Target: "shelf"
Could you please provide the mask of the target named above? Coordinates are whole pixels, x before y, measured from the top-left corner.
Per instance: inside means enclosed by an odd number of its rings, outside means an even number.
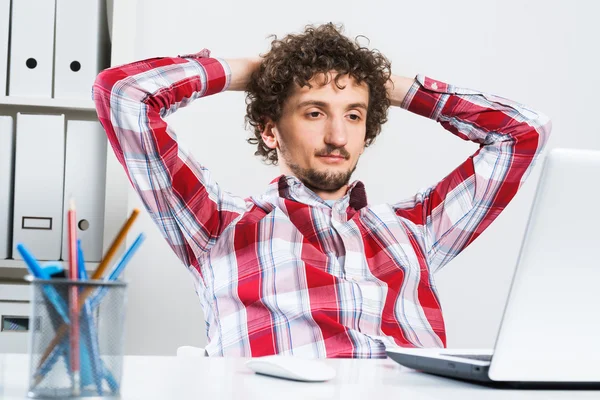
[[[0,260],[0,268],[19,268],[26,269],[25,263],[21,260],[7,259],[3,259],[5,260]],[[100,263],[87,262],[86,265],[86,270],[95,270]],[[48,261],[40,261],[41,265],[52,263],[58,263],[62,264],[67,263],[64,261],[54,261],[56,262]]]
[[[6,106],[21,107],[44,108],[85,111],[95,112],[95,106],[92,100],[65,99],[22,97],[0,96],[0,106],[4,105]]]

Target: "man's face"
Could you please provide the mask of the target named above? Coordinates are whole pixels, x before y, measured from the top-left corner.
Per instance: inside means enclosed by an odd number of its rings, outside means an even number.
[[[329,84],[323,85],[325,74],[317,75],[310,80],[311,88],[296,86],[285,103],[282,115],[279,121],[273,125],[271,141],[265,141],[272,148],[277,148],[279,161],[283,170],[288,171],[313,190],[327,192],[335,192],[347,185],[365,146],[367,108],[369,99],[368,87],[364,82],[359,85],[355,80],[347,75],[341,76],[338,81],[343,90],[337,87],[334,80],[336,74],[333,70],[329,76]]]

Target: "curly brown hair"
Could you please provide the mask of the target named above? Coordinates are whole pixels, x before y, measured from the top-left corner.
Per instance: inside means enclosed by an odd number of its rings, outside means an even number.
[[[358,44],[358,37],[353,41],[342,34],[343,26],[337,26],[331,23],[318,26],[307,25],[303,34],[289,34],[279,41],[275,35],[270,50],[263,57],[261,64],[254,72],[246,89],[246,125],[252,125],[254,137],[247,139],[248,143],[258,146],[255,155],[264,157],[264,162],[276,165],[278,161],[277,150],[268,148],[260,135],[269,118],[276,123],[282,115],[284,104],[296,84],[300,87],[312,86],[307,82],[317,74],[336,71],[337,75],[334,79],[336,86],[341,87],[338,82],[341,75],[349,75],[359,83],[365,82],[369,89],[369,101],[366,122],[366,130],[365,147],[371,145],[381,130],[381,125],[387,122],[387,113],[390,103],[385,86],[391,75],[391,64],[385,56],[376,50],[371,50]],[[329,84],[327,77],[323,84]]]

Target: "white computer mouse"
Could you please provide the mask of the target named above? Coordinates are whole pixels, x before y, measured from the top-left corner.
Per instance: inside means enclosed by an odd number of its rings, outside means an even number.
[[[336,370],[322,361],[289,356],[268,356],[253,358],[245,363],[249,368],[257,373],[286,379],[309,382],[321,382],[333,379],[336,375]]]

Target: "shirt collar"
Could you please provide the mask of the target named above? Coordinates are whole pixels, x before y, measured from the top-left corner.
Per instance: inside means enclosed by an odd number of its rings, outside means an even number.
[[[293,176],[282,174],[271,181],[270,185],[270,189],[277,190],[279,197],[293,200],[311,205],[325,205],[326,203],[310,189],[303,184],[299,179]],[[350,184],[345,195],[337,202],[347,203],[347,205],[358,211],[368,205],[365,187],[362,182],[357,180]]]

